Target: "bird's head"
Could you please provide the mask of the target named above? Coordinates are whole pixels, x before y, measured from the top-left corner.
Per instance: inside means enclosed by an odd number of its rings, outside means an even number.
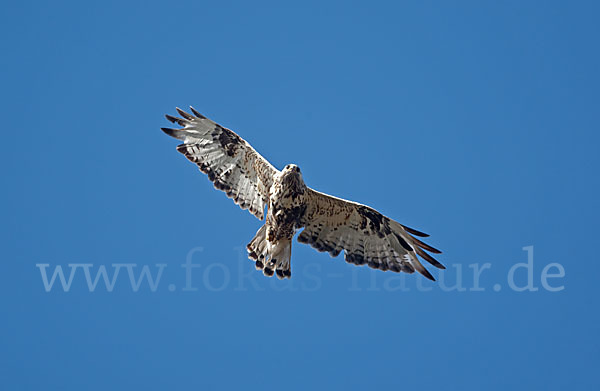
[[[300,174],[300,168],[295,164],[290,164],[286,165],[283,171],[286,172],[296,173]]]
[[[300,169],[297,165],[293,164],[289,164],[284,167],[284,168],[281,174],[285,179],[286,181],[290,181],[295,183],[299,185],[304,185],[303,179],[302,176]]]

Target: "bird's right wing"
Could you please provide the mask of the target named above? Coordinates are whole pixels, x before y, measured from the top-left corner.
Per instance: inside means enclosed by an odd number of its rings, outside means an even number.
[[[181,117],[166,115],[168,120],[184,127],[179,129],[160,128],[167,134],[184,142],[176,147],[189,160],[196,164],[202,172],[206,173],[216,188],[223,191],[237,204],[243,209],[248,209],[253,215],[262,220],[264,216],[264,211],[269,199],[269,192],[274,176],[279,171],[274,167],[245,141],[234,132],[208,119],[190,107],[193,115],[176,108]]]
[[[298,236],[298,242],[309,244],[319,251],[329,252],[331,256],[336,257],[342,251],[347,262],[357,265],[367,265],[372,268],[397,272],[412,273],[416,270],[429,279],[435,280],[420,262],[417,255],[439,269],[446,268],[424,250],[434,253],[440,253],[440,251],[418,240],[415,236],[427,237],[428,235],[403,225],[383,215],[374,209],[364,205],[325,194],[308,188],[307,199],[307,208],[304,214],[302,224],[305,228]]]

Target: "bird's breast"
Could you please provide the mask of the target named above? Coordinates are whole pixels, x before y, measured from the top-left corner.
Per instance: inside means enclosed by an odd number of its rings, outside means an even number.
[[[270,199],[271,212],[274,219],[273,223],[281,230],[286,231],[293,230],[301,227],[300,223],[306,211],[305,191],[294,186],[286,186],[286,183],[280,183],[274,186]]]

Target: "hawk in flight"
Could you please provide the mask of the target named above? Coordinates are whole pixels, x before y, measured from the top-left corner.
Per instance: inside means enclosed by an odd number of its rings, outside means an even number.
[[[416,238],[429,236],[399,223],[364,205],[321,193],[306,186],[299,167],[290,163],[281,172],[273,166],[236,133],[212,121],[190,107],[192,115],[178,108],[179,117],[166,115],[167,120],[180,125],[181,129],[161,128],[167,134],[184,142],[176,147],[187,159],[196,164],[203,173],[207,174],[214,187],[225,192],[237,204],[262,221],[265,208],[268,205],[266,221],[247,246],[248,256],[267,277],[276,274],[279,279],[291,277],[291,253],[292,239],[296,230],[304,228],[297,238],[299,242],[309,244],[320,252],[327,252],[334,258],[343,251],[345,261],[357,265],[367,265],[372,268],[388,271],[412,273],[416,270],[430,280],[435,280],[419,260],[418,256],[440,269],[446,268],[424,250],[437,254],[441,252]]]

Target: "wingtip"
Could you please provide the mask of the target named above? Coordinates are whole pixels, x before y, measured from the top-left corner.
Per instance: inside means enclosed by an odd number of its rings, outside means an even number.
[[[429,237],[430,235],[412,228],[402,225],[403,228],[408,232],[414,235],[421,237]]]
[[[413,237],[413,242],[419,247],[432,253],[437,254],[441,254],[442,252],[436,248],[433,247]]]
[[[194,117],[190,114],[186,112],[178,107],[176,107],[176,111],[184,118],[188,120],[192,120]]]
[[[206,117],[201,114],[191,106],[189,106],[190,109],[195,116],[201,119],[206,119]]]
[[[430,273],[427,269],[423,269],[425,270],[421,271],[421,274],[427,278],[432,281],[436,281],[435,279]]]
[[[167,128],[162,128],[161,126],[161,130],[166,134],[172,137],[179,138],[176,135],[177,129]]]
[[[188,121],[174,116],[168,115],[170,114],[165,114],[165,118],[172,123],[175,123],[182,126],[187,126],[185,125],[189,122]]]
[[[419,256],[428,262],[432,265],[439,269],[445,269],[445,266],[442,264],[432,256],[420,248],[416,246],[416,251]]]

